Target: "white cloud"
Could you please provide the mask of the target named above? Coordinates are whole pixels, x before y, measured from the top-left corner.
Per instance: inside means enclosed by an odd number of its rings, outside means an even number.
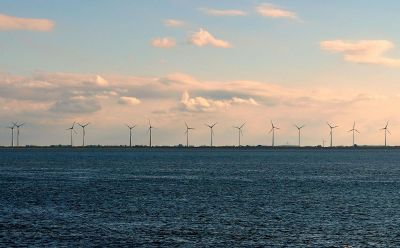
[[[141,102],[138,98],[134,97],[132,97],[122,96],[121,98],[120,96],[119,102],[120,104],[124,104],[135,105],[142,103]]]
[[[365,64],[373,64],[396,67],[400,66],[400,59],[390,58],[385,56],[385,53],[394,47],[394,45],[391,41],[385,40],[364,40],[356,41],[334,40],[329,40],[327,41],[323,41],[320,43],[321,49],[323,49],[332,52],[341,53],[344,55],[344,59],[349,62]]]
[[[53,21],[46,19],[41,19],[23,18],[15,17],[2,14],[0,14],[0,30],[21,30],[36,31],[40,31],[44,32],[47,31],[51,31],[54,27],[55,25]]]
[[[242,104],[246,104],[255,105],[255,106],[259,105],[253,98],[245,99],[237,97],[233,97],[232,99],[232,103]]]
[[[184,91],[181,98],[181,102],[180,102],[182,106],[185,111],[196,112],[212,112],[225,110],[229,108],[234,104],[240,104],[259,105],[253,98],[245,99],[237,97],[233,97],[230,99],[217,100],[203,97],[190,97],[189,91]]]
[[[256,7],[256,11],[261,15],[265,17],[278,18],[282,18],[297,19],[297,14],[294,12],[283,9],[271,4],[267,3],[262,3],[264,4],[261,4]]]
[[[168,27],[181,27],[185,25],[185,22],[184,22],[180,20],[171,19],[167,19],[163,21],[164,25]]]
[[[176,42],[175,39],[169,37],[165,37],[163,38],[159,38],[153,39],[151,43],[154,47],[161,48],[171,48],[176,46]]]
[[[204,112],[215,111],[223,109],[226,109],[231,106],[229,101],[207,99],[203,97],[195,97],[191,98],[188,92],[186,90],[182,95],[181,101],[182,107],[183,105],[184,110],[194,112]]]
[[[205,13],[205,14],[213,16],[245,16],[247,15],[244,11],[231,9],[221,10],[223,9],[215,9],[201,8],[203,9],[199,9]]]
[[[223,48],[228,48],[232,47],[230,43],[226,41],[219,39],[215,38],[212,34],[207,31],[203,29],[199,29],[199,31],[197,32],[192,33],[190,37],[190,42],[195,45],[201,47],[209,45],[216,47]]]
[[[102,77],[98,75],[96,75],[96,83],[100,86],[108,86],[109,84],[109,82],[107,80]]]

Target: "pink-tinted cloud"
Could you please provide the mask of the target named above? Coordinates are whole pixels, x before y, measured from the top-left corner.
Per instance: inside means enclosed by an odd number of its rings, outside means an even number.
[[[154,47],[161,48],[172,48],[176,46],[176,42],[175,39],[169,37],[165,37],[163,38],[157,38],[152,40],[151,43]]]
[[[0,14],[0,30],[6,31],[9,30],[18,30],[39,31],[46,32],[51,31],[54,27],[55,25],[53,21],[47,19],[43,19],[23,18],[10,16],[2,14]]]
[[[208,15],[215,16],[245,16],[247,15],[246,12],[242,11],[243,10],[227,9],[217,9],[201,8],[200,10],[206,14]]]
[[[167,19],[163,21],[164,25],[168,27],[181,27],[185,25],[185,22],[180,20],[172,19]]]
[[[185,120],[194,124],[218,120],[218,144],[229,144],[233,125],[240,121],[247,121],[246,143],[255,144],[270,144],[267,134],[271,118],[282,128],[276,138],[277,145],[296,137],[294,125],[299,122],[308,125],[304,132],[304,144],[314,144],[329,134],[325,121],[331,121],[343,128],[347,123],[350,129],[354,119],[358,124],[357,128],[363,133],[371,133],[371,138],[365,138],[364,142],[376,140],[380,137],[377,129],[389,119],[392,126],[400,122],[396,114],[396,107],[400,102],[397,92],[381,96],[372,91],[351,87],[339,89],[284,86],[264,82],[245,80],[224,81],[212,80],[200,80],[190,75],[179,73],[158,77],[140,77],[120,75],[92,74],[42,73],[29,76],[20,76],[0,73],[0,116],[2,120],[20,120],[45,127],[51,123],[58,125],[45,130],[57,129],[62,141],[65,133],[59,131],[61,125],[69,126],[75,119],[94,123],[90,130],[99,140],[94,142],[109,144],[109,139],[100,140],[101,136],[113,131],[117,133],[124,130],[120,122],[134,122],[139,124],[138,136],[142,134],[142,143],[147,144],[146,127],[148,118],[158,127],[155,144],[174,144],[180,140]],[[207,131],[204,127],[195,130],[199,137],[193,137],[193,143],[202,144],[208,142],[203,138]],[[335,143],[349,142],[347,130],[337,130]],[[104,128],[104,132],[92,130],[100,125]],[[158,135],[169,138],[157,140]],[[393,129],[393,138],[398,138]],[[227,138],[221,138],[226,131]]]
[[[400,59],[385,57],[385,53],[393,48],[394,44],[390,41],[386,40],[364,40],[356,41],[334,40],[329,40],[327,41],[322,41],[320,44],[321,48],[330,52],[338,53],[342,53],[345,60],[351,62],[355,63],[368,64],[374,64],[386,66],[391,66],[396,67],[400,66]]]
[[[199,29],[199,31],[192,33],[190,37],[190,42],[195,45],[201,47],[209,45],[212,46],[222,48],[231,48],[232,46],[230,43],[224,40],[218,39],[216,38],[210,33],[206,30],[202,29]]]
[[[276,18],[282,18],[297,19],[297,14],[294,12],[287,10],[281,8],[272,4],[266,3],[262,3],[264,4],[261,4],[256,7],[256,11],[261,15],[265,17]]]

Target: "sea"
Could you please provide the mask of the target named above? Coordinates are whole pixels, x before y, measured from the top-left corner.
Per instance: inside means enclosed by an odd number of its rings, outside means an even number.
[[[400,247],[400,149],[372,149],[350,148],[345,149],[287,148],[272,149],[256,148],[131,148],[27,148],[15,149],[1,148],[0,153],[0,247]]]

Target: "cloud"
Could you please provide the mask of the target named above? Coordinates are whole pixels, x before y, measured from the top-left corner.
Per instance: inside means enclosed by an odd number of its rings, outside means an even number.
[[[74,97],[58,100],[50,107],[51,112],[66,113],[77,113],[75,114],[82,113],[92,113],[100,110],[101,108],[100,104],[97,100],[93,98],[89,98],[82,96],[78,96]]]
[[[171,19],[167,19],[163,21],[164,25],[168,27],[181,27],[185,25],[185,22],[184,22],[180,20]]]
[[[107,80],[98,75],[96,75],[96,83],[100,86],[108,86],[109,84]]]
[[[244,99],[237,97],[233,97],[232,99],[232,103],[243,104],[248,104],[256,106],[259,105],[253,98],[245,99]]]
[[[23,18],[15,17],[2,14],[0,14],[0,30],[6,31],[9,30],[21,30],[36,31],[40,31],[44,32],[51,31],[54,27],[55,25],[53,21],[46,19],[41,19]]]
[[[118,135],[121,131],[121,122],[138,122],[139,126],[137,140],[138,144],[143,134],[143,144],[147,142],[145,130],[147,119],[153,120],[159,129],[159,142],[174,144],[179,141],[182,133],[180,129],[185,121],[192,123],[202,123],[212,120],[218,121],[229,136],[232,131],[231,126],[241,120],[246,120],[250,130],[245,139],[253,139],[255,144],[265,144],[265,137],[260,137],[259,132],[265,132],[267,121],[274,118],[282,129],[279,136],[286,134],[296,136],[292,124],[302,120],[310,129],[309,138],[315,137],[314,144],[328,132],[325,121],[333,120],[342,127],[348,123],[350,128],[355,118],[359,123],[373,123],[386,119],[395,120],[396,106],[400,104],[400,99],[395,92],[380,96],[367,88],[359,88],[349,87],[340,89],[312,88],[308,86],[285,86],[261,81],[239,80],[204,80],[182,73],[176,73],[159,77],[143,77],[113,74],[39,73],[27,76],[0,73],[0,116],[5,126],[7,120],[18,120],[35,124],[44,130],[56,130],[56,138],[50,137],[43,138],[47,143],[62,142],[65,137],[60,126],[68,127],[73,121],[83,119],[96,125],[91,139],[96,139],[93,144],[109,144],[111,135],[117,137],[115,143],[122,142]],[[203,144],[203,127],[193,133],[193,141]],[[32,143],[37,144],[39,138],[43,137],[42,133],[36,129],[32,134]],[[108,84],[99,84],[98,74]],[[223,137],[221,132],[221,144],[230,143]],[[136,105],[139,101],[146,104]]]
[[[394,47],[393,43],[387,40],[364,40],[356,41],[334,40],[329,40],[327,41],[322,41],[320,44],[321,49],[326,50],[331,52],[342,53],[345,60],[350,62],[364,64],[375,64],[379,65],[396,67],[400,66],[400,59],[389,58],[385,56],[385,53],[390,50]]]
[[[176,46],[176,42],[175,39],[167,37],[163,38],[159,38],[153,39],[151,43],[154,47],[161,48],[171,48]]]
[[[125,104],[134,105],[140,104],[141,102],[138,98],[134,97],[131,97],[124,96],[120,97],[120,98],[118,102],[121,104]]]
[[[245,16],[247,15],[244,11],[231,9],[222,10],[220,9],[215,9],[201,8],[200,10],[206,14],[208,15],[215,16]]]
[[[259,105],[255,100],[251,98],[247,99],[243,99],[238,97],[234,97],[231,99],[226,99],[218,100],[202,97],[190,97],[189,91],[185,91],[182,95],[180,103],[183,110],[191,112],[211,112],[225,110],[229,108],[234,104],[242,104]]]
[[[199,31],[197,32],[192,33],[190,37],[190,42],[195,45],[201,47],[209,45],[216,47],[223,48],[228,48],[232,47],[230,43],[226,41],[219,39],[215,38],[212,34],[207,31],[203,29],[199,29]]]
[[[261,4],[256,7],[256,11],[261,15],[265,17],[278,18],[282,18],[297,19],[297,14],[294,12],[282,9],[274,5],[268,3],[265,3]]]

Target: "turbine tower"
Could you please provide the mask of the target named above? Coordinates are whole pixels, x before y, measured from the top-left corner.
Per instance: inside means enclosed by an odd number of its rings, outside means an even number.
[[[149,136],[149,147],[152,147],[152,129],[155,127],[152,126],[150,120],[149,122],[149,126],[148,130]]]
[[[333,129],[337,128],[339,126],[334,126],[327,122],[328,127],[329,125],[330,131],[330,147],[333,147]]]
[[[85,145],[85,128],[91,123],[87,123],[84,125],[80,124],[79,122],[78,124],[81,128],[82,126],[83,131],[82,134],[83,134],[82,138],[83,136],[83,140],[82,147],[86,146]]]
[[[276,146],[275,145],[275,132],[276,128],[278,131],[280,128],[275,126],[272,121],[271,119],[271,130],[268,132],[271,133],[272,131],[272,147]]]
[[[380,130],[384,130],[384,145],[386,148],[387,144],[387,133],[391,134],[388,128],[388,120],[384,128],[380,129]]]
[[[301,144],[301,129],[305,127],[305,125],[300,125],[302,126],[295,125],[295,126],[298,130],[298,145],[300,148]]]
[[[187,123],[185,121],[186,131],[185,130],[186,138],[186,147],[189,147],[189,130],[193,130],[196,128],[189,127]]]
[[[66,129],[68,131],[70,131],[70,145],[72,148],[73,144],[73,133],[77,134],[76,133],[75,129],[74,131],[74,127],[76,123],[75,121],[71,127]]]
[[[213,140],[214,132],[213,130],[214,126],[218,123],[215,123],[211,125],[207,124],[205,124],[206,126],[210,128],[210,147],[213,147]]]
[[[15,122],[13,122],[14,127],[18,128],[17,129],[17,137],[16,144],[18,148],[19,146],[19,135],[20,133],[19,128],[23,126],[24,124],[25,126],[25,123],[19,124]]]
[[[246,123],[244,123],[240,126],[234,126],[232,127],[238,130],[238,145],[240,148],[241,144],[241,136],[243,136],[243,134],[242,130],[244,126]]]
[[[9,128],[11,131],[11,147],[14,147],[14,131],[15,125],[13,122],[13,125],[6,128]]]
[[[356,128],[355,130],[355,122],[354,120],[353,127],[353,128],[347,132],[352,132],[352,134],[353,148],[355,145],[355,132],[360,133]]]
[[[131,125],[126,124],[126,125],[129,129],[130,130],[129,143],[129,147],[132,147],[132,129],[133,129],[137,126],[135,125],[129,126]]]

